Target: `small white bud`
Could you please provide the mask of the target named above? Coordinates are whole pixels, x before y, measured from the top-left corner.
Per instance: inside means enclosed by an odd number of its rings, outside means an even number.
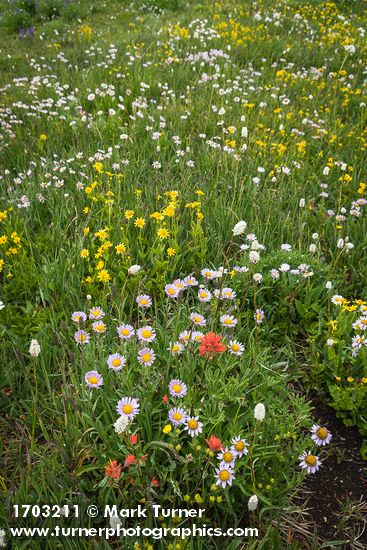
[[[260,403],[259,403],[255,406],[254,411],[254,418],[259,421],[261,422],[264,420],[265,416],[265,408],[264,404]]]

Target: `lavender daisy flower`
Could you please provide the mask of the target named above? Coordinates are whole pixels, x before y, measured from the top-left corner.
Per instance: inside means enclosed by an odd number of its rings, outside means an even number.
[[[76,323],[84,322],[87,320],[87,316],[84,312],[80,311],[74,311],[71,317],[72,321]]]
[[[211,292],[207,289],[205,288],[201,288],[203,289],[199,289],[198,294],[198,298],[200,302],[210,302],[212,296]]]
[[[99,321],[95,321],[92,325],[92,328],[94,332],[101,333],[105,332],[106,326],[104,322],[100,320]]]
[[[181,408],[177,407],[179,408],[174,408],[169,410],[169,418],[173,425],[179,425],[185,423],[187,418],[187,414],[185,410]]]
[[[228,466],[224,463],[221,463],[219,467],[220,468],[216,468],[216,477],[217,479],[216,484],[217,486],[221,485],[223,489],[224,488],[228,485],[232,486],[232,482],[234,478],[234,473],[233,469]]]
[[[184,278],[184,282],[187,288],[188,287],[197,286],[198,284],[198,282],[196,278],[192,276],[188,276]]]
[[[179,336],[179,340],[186,344],[190,341],[191,333],[189,331],[185,330],[186,331],[182,331]]]
[[[117,353],[110,355],[107,360],[107,364],[110,369],[117,371],[121,370],[126,364],[126,358],[123,356]]]
[[[185,383],[180,380],[176,379],[174,379],[170,381],[169,386],[169,391],[172,397],[183,397],[187,392],[187,387]]]
[[[133,336],[135,332],[133,327],[132,326],[127,324],[124,324],[117,327],[118,334],[121,339],[125,340],[129,339]]]
[[[103,318],[105,314],[101,308],[99,307],[92,307],[89,312],[89,318],[95,320],[99,320]]]
[[[244,345],[236,340],[230,340],[228,347],[228,348],[230,352],[231,353],[237,356],[241,356],[243,354],[244,350]]]
[[[321,463],[319,459],[316,455],[312,455],[310,451],[306,452],[306,451],[299,456],[300,463],[300,467],[307,470],[307,473],[314,473],[318,470]]]
[[[154,351],[150,348],[144,348],[138,351],[138,360],[141,365],[151,366],[153,364],[156,357]]]
[[[152,300],[149,295],[139,295],[136,299],[137,304],[141,307],[144,308],[149,308],[152,304]]]
[[[190,316],[191,321],[196,325],[202,327],[206,326],[206,321],[202,314],[196,313],[192,313]]]
[[[130,421],[140,412],[140,408],[139,399],[129,397],[125,397],[118,401],[117,407],[117,411],[120,416],[126,416]]]
[[[237,324],[238,322],[233,316],[224,314],[220,318],[221,325],[227,328],[234,328]]]
[[[262,323],[265,316],[264,311],[261,309],[256,309],[255,313],[254,314],[254,319],[257,325]]]
[[[181,354],[184,350],[185,349],[183,345],[178,341],[175,342],[174,341],[168,349],[171,353],[172,355],[176,355]]]
[[[151,327],[147,325],[141,328],[137,331],[137,335],[140,341],[147,342],[151,342],[155,340],[156,336],[155,330]]]
[[[248,455],[248,450],[247,446],[248,446],[246,439],[242,439],[238,436],[231,439],[232,445],[231,450],[233,449],[236,453],[237,457],[240,458],[244,455]]]
[[[228,287],[226,287],[222,289],[221,294],[221,298],[224,300],[231,300],[235,299],[236,295],[235,291]]]
[[[228,467],[234,468],[237,453],[231,449],[230,448],[229,450],[227,446],[221,453],[219,453],[217,457],[219,461],[223,463]]]
[[[314,424],[311,429],[311,434],[312,432],[311,439],[319,446],[325,446],[330,443],[331,439],[332,439],[332,435],[326,427],[322,427],[316,424]]]
[[[165,286],[165,291],[168,297],[173,298],[177,298],[180,292],[176,285],[172,284],[168,284],[166,285]]]
[[[197,436],[198,434],[202,432],[202,428],[203,426],[202,422],[199,421],[199,417],[198,416],[196,417],[187,417],[186,422],[186,426],[185,424],[184,430],[187,430],[190,436],[193,437]]]
[[[88,371],[85,376],[85,380],[89,388],[98,388],[103,385],[103,379],[101,375],[96,371]]]
[[[89,343],[90,339],[90,334],[83,330],[79,330],[74,334],[74,338],[78,344],[85,344]]]

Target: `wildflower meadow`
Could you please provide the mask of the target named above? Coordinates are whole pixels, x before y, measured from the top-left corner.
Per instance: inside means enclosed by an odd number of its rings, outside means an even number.
[[[203,0],[3,0],[0,5],[0,326],[1,341],[0,417],[0,548],[62,549],[191,550],[367,548],[367,224],[367,6],[365,0]]]

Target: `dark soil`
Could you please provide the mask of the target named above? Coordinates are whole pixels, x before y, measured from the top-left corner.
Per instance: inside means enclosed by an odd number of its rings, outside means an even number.
[[[319,398],[311,396],[314,408],[313,415],[316,421],[329,429],[333,436],[328,450],[330,454],[323,452],[322,466],[318,472],[307,477],[306,484],[306,490],[310,493],[307,504],[310,520],[314,523],[318,538],[323,541],[344,541],[341,548],[349,549],[367,549],[367,462],[362,459],[360,453],[362,438],[357,429],[353,427],[346,427],[342,421],[336,417],[335,411]],[[348,502],[356,503],[365,501],[364,510],[357,506],[352,512]]]

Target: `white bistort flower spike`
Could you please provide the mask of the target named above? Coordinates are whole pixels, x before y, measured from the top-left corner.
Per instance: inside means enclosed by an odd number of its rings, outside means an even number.
[[[247,225],[247,224],[245,221],[241,220],[234,226],[232,231],[234,236],[237,236],[243,234],[246,229]]]
[[[30,344],[29,351],[31,357],[35,358],[39,356],[41,349],[39,342],[36,339],[32,339]]]
[[[114,424],[115,432],[120,435],[121,434],[125,432],[129,422],[128,418],[124,415],[123,415],[119,417]]]
[[[258,505],[258,499],[257,495],[252,495],[248,501],[248,510],[251,511],[255,511]]]
[[[264,404],[260,403],[259,403],[255,406],[254,411],[254,418],[259,421],[261,422],[264,420],[265,416],[266,413]]]
[[[142,266],[134,264],[136,265],[132,265],[128,270],[128,274],[133,275],[134,275],[140,271]]]

